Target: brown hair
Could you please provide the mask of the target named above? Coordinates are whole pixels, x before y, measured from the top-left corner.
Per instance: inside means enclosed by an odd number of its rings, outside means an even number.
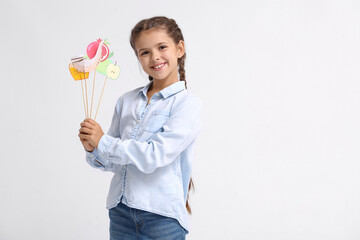
[[[137,52],[135,47],[135,43],[137,39],[142,31],[151,29],[152,28],[157,28],[162,29],[166,31],[169,37],[171,37],[176,44],[180,42],[181,40],[184,41],[183,35],[175,20],[166,17],[158,16],[159,17],[154,17],[147,19],[142,20],[138,23],[134,27],[131,32],[130,38],[130,42],[131,46],[135,52],[136,57],[137,56]],[[178,58],[178,69],[180,81],[185,81],[185,88],[187,88],[187,83],[185,77],[185,65],[186,51],[181,58]],[[187,197],[186,202],[186,208],[189,214],[191,214],[191,209],[188,201],[189,195],[190,190],[194,189],[194,184],[191,176],[189,184]],[[149,81],[154,79],[149,75]]]

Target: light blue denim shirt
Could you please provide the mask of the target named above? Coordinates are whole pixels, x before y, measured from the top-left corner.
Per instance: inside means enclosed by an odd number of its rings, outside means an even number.
[[[152,82],[144,87],[136,89],[125,94],[118,99],[110,128],[107,134],[103,135],[96,149],[92,153],[86,152],[86,160],[92,167],[114,172],[107,200],[107,209],[113,208],[121,201],[128,206],[177,219],[184,228],[188,231],[188,218],[186,208],[186,202],[189,183],[191,175],[195,140],[200,131],[201,123],[200,117],[202,101],[187,91],[183,81],[178,81],[153,95],[147,106],[147,92]]]

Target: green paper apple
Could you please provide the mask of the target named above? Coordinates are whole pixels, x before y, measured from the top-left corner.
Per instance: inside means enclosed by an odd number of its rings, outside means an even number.
[[[107,72],[106,72],[109,65],[113,63],[112,62],[109,58],[104,61],[99,63],[96,69],[96,71],[104,75],[107,75]]]
[[[106,71],[108,77],[114,80],[119,76],[120,72],[120,68],[117,66],[113,64],[109,64]]]

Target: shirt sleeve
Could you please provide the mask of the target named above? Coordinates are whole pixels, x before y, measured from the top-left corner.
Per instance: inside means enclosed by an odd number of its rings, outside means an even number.
[[[86,160],[89,165],[95,168],[102,169],[100,170],[106,171],[110,171],[114,172],[115,170],[115,164],[109,161],[100,154],[99,155],[99,151],[95,148],[93,152],[90,152],[86,151]],[[120,106],[120,99],[119,99],[116,105],[112,120],[111,125],[107,133],[109,137],[110,135],[114,138],[120,138],[119,127],[120,119],[118,115],[119,110],[117,110]]]
[[[101,159],[96,148],[95,148],[93,152],[90,152],[86,151],[86,160],[89,165],[95,168],[97,168],[104,171],[110,171],[114,172],[114,165],[110,162],[105,159]]]
[[[163,131],[156,133],[148,142],[142,142],[131,139],[123,141],[119,138],[115,138],[109,134],[105,135],[101,138],[97,149],[100,155],[112,163],[124,165],[131,164],[135,165],[139,170],[145,173],[151,173],[157,169],[157,168],[165,166],[171,163],[192,143],[200,132],[201,124],[201,110],[202,104],[201,100],[195,97],[188,97],[187,99],[176,106],[173,110],[169,118],[163,126]]]

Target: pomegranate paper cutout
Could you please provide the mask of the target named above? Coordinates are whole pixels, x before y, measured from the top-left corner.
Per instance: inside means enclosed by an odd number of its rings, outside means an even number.
[[[96,112],[94,119],[95,121],[98,112],[104,90],[106,83],[108,77],[114,80],[118,78],[120,72],[120,68],[113,63],[110,59],[113,55],[108,46],[110,43],[106,40],[98,39],[88,45],[86,50],[87,56],[83,56],[71,59],[72,61],[69,65],[69,69],[72,76],[75,81],[81,81],[83,101],[84,103],[85,118],[92,118],[92,112],[94,93],[96,72],[105,75],[105,79],[101,94]],[[89,79],[89,73],[93,71],[94,77],[92,87],[92,95],[90,113],[89,110],[87,83],[86,79]],[[84,94],[83,80],[85,80],[85,90],[86,100]]]
[[[90,59],[86,59],[84,58],[81,60],[73,63],[74,68],[75,67],[77,71],[82,72],[89,72],[96,69],[97,66],[100,61],[101,61],[102,57],[102,48],[103,42],[101,41],[99,45],[98,43],[98,47],[95,55],[91,57],[89,56]],[[90,43],[89,47],[91,45]]]
[[[101,56],[100,61],[102,62],[106,60],[108,58],[109,54],[109,49],[107,45],[102,43],[104,42],[100,40],[102,39],[99,39],[95,42],[93,42],[88,45],[87,50],[87,56],[91,59],[98,53],[100,45],[102,46],[101,51]]]

